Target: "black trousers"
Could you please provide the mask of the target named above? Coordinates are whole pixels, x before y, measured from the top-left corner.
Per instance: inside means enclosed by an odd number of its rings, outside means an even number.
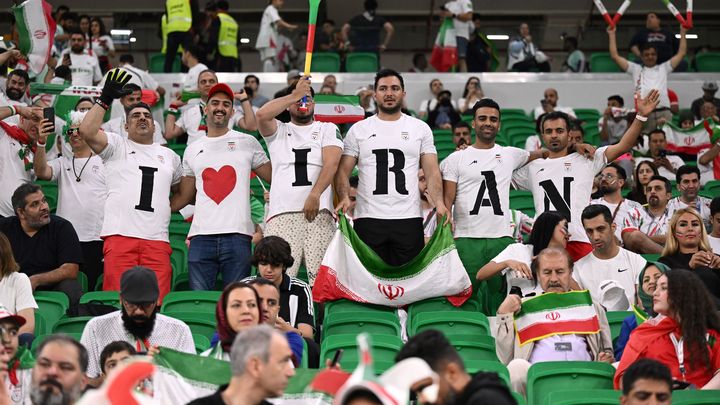
[[[91,291],[95,290],[95,286],[99,277],[103,274],[104,265],[103,260],[103,241],[80,242],[84,257],[84,263],[80,266],[80,270],[88,277],[88,290]]]
[[[424,239],[422,218],[416,218],[392,220],[369,218],[354,219],[354,229],[360,238],[382,258],[388,265],[397,266],[407,263],[417,256],[424,247]]]
[[[185,50],[192,44],[192,37],[189,31],[186,32],[172,32],[167,35],[166,50],[164,68],[164,73],[171,73],[173,65],[179,47],[181,44]]]

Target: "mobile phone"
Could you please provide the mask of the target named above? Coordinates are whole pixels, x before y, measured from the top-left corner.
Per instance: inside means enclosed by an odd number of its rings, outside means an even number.
[[[667,151],[665,149],[661,149],[658,153],[658,154],[660,158],[665,158],[667,155]]]
[[[335,351],[333,358],[330,365],[330,368],[332,368],[336,366],[338,364],[342,357],[342,355],[344,351],[343,349],[339,349]]]
[[[54,125],[55,121],[55,112],[54,107],[45,107],[47,108],[43,108],[43,118],[53,123],[52,130],[54,133],[55,129]]]

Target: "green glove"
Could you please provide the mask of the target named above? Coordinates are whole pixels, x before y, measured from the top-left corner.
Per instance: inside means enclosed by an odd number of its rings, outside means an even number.
[[[132,91],[128,89],[124,89],[124,87],[133,76],[126,71],[118,68],[111,70],[107,73],[104,86],[100,97],[95,101],[106,110],[108,110],[113,100],[130,94]]]

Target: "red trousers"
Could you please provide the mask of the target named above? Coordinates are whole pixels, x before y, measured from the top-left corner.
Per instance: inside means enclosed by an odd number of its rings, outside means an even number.
[[[171,248],[168,242],[135,238],[117,235],[113,235],[105,238],[103,247],[104,261],[103,290],[108,291],[120,291],[120,282],[122,274],[127,270],[135,266],[147,267],[156,273],[160,292],[159,303],[170,292],[172,277],[172,270],[170,260]]]

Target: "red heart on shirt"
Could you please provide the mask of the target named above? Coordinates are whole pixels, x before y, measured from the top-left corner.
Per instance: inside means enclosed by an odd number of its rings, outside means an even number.
[[[203,185],[203,189],[206,195],[219,205],[233,190],[235,187],[237,178],[235,170],[232,166],[225,165],[218,170],[211,168],[204,169],[202,173]]]

